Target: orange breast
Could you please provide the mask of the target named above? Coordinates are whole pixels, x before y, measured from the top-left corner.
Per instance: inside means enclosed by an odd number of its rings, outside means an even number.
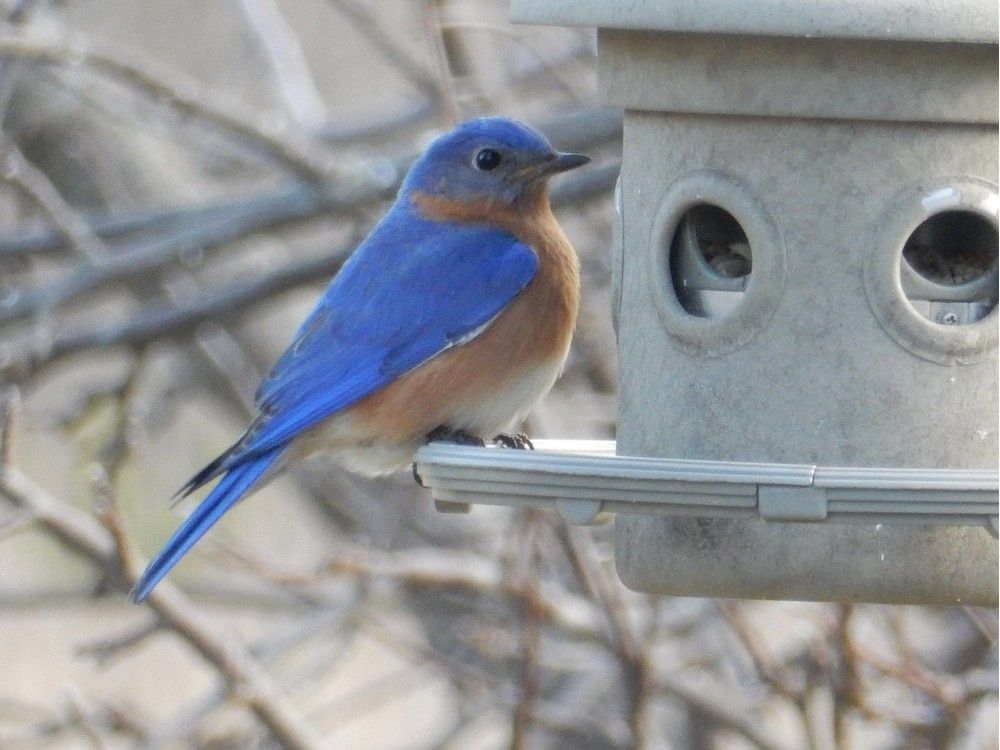
[[[533,377],[545,382],[546,367],[553,371],[545,386],[546,390],[567,355],[579,307],[579,266],[576,254],[550,210],[547,191],[542,185],[526,204],[513,207],[488,203],[456,204],[426,195],[418,195],[415,200],[425,215],[437,219],[487,223],[506,229],[536,252],[540,263],[535,277],[481,334],[470,341],[442,353],[350,408],[351,417],[379,436],[391,436],[401,441],[422,435],[442,424],[458,426],[480,406],[503,410],[503,395],[508,392],[513,399],[532,389],[519,387]],[[525,405],[512,403],[508,421]]]

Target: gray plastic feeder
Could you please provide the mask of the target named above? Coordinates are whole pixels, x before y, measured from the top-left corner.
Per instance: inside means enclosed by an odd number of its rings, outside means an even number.
[[[626,586],[675,595],[997,605],[997,158],[997,4],[992,0],[871,0],[837,3],[802,0],[644,0],[627,4],[565,0],[512,0],[512,16],[520,22],[597,26],[602,98],[624,109],[624,159],[618,194],[615,316],[619,338],[620,390],[617,454],[662,462],[644,466],[673,484],[622,487],[620,476],[582,472],[559,499],[564,508],[578,499],[616,513],[617,569]],[[476,485],[486,502],[539,497],[515,482]],[[435,473],[423,458],[434,459],[434,445],[421,454],[421,472]],[[437,499],[469,502],[468,493],[440,494]]]

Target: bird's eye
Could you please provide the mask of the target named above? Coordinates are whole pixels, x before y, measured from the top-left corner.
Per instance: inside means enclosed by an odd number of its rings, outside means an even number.
[[[481,171],[492,171],[501,163],[501,156],[499,152],[491,148],[483,148],[477,152],[474,158],[474,163],[477,169]]]

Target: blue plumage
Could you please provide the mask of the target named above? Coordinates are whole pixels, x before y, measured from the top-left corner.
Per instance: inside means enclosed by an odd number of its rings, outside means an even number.
[[[332,283],[298,336],[256,394],[260,408],[267,416],[244,451],[254,452],[273,448],[330,414],[353,403],[440,352],[493,318],[533,277],[538,263],[533,251],[500,229],[432,221],[415,216],[409,206],[398,204],[375,229]]]
[[[346,263],[259,389],[256,398],[261,415],[244,437],[188,489],[193,489],[221,473],[229,472],[166,544],[133,590],[133,599],[139,602],[211,525],[246,492],[297,434],[357,401],[440,352],[494,318],[533,277],[538,263],[533,251],[500,229],[427,220],[415,214],[412,204],[404,200],[397,203]]]
[[[500,118],[487,118],[462,124],[433,143],[408,174],[395,204],[341,269],[255,395],[260,414],[240,440],[191,479],[181,492],[184,496],[219,475],[224,476],[154,558],[133,591],[133,599],[139,603],[186,552],[239,499],[277,469],[283,452],[299,434],[391,383],[396,378],[473,335],[495,318],[537,274],[537,254],[507,231],[490,224],[451,221],[422,215],[414,198],[423,195],[467,205],[483,200],[511,204],[525,190],[553,173],[585,163],[585,157],[555,153],[542,135],[527,125]]]
[[[143,601],[152,589],[182,557],[227,510],[239,500],[278,458],[282,449],[278,448],[259,455],[229,471],[226,475],[185,521],[149,565],[133,589],[132,598],[137,603]]]

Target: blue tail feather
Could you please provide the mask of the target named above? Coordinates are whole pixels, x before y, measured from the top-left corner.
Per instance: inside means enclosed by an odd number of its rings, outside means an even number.
[[[142,602],[153,588],[218,519],[242,497],[277,459],[284,448],[279,447],[247,461],[229,470],[226,474],[178,529],[155,558],[150,563],[132,591],[132,600],[136,603]]]

